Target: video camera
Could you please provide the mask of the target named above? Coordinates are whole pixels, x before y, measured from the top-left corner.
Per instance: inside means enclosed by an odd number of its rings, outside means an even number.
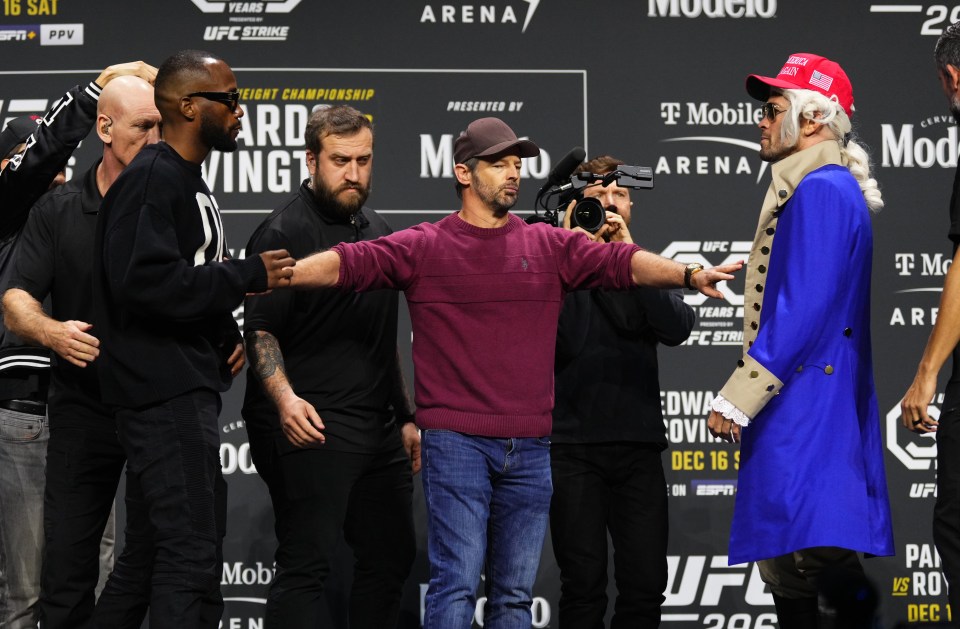
[[[535,203],[534,214],[525,220],[529,223],[544,222],[558,227],[558,211],[566,206],[572,201],[577,200],[571,211],[571,226],[582,228],[590,233],[595,233],[604,225],[606,208],[595,198],[583,196],[583,190],[588,186],[596,183],[604,187],[614,183],[621,187],[636,189],[653,189],[653,169],[648,167],[620,165],[612,172],[601,174],[584,172],[572,174],[586,157],[583,147],[575,147],[552,170],[547,181],[538,193]],[[539,209],[543,209],[543,214],[539,214]]]

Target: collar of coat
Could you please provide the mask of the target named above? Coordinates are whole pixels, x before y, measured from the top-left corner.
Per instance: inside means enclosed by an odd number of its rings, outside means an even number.
[[[774,191],[778,207],[782,207],[793,195],[797,187],[806,175],[815,170],[829,164],[842,165],[840,148],[837,142],[826,140],[791,155],[771,165],[772,180],[771,185]]]

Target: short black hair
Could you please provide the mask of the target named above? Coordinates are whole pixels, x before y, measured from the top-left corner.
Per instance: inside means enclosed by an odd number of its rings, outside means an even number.
[[[935,57],[938,70],[945,73],[947,65],[951,65],[960,70],[960,20],[944,29],[935,46]]]
[[[223,61],[218,55],[205,51],[188,49],[177,52],[166,59],[159,67],[155,81],[155,90],[157,94],[166,94],[179,91],[179,86],[186,76],[209,75],[207,60]]]

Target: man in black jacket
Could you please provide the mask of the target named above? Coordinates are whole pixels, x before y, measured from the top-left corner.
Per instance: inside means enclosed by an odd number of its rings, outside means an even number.
[[[152,569],[150,628],[188,629],[218,626],[222,603],[219,588],[226,499],[219,458],[219,425],[220,393],[228,388],[243,363],[243,346],[232,312],[247,294],[289,285],[293,261],[285,251],[272,251],[241,260],[229,260],[218,206],[202,177],[200,166],[211,150],[235,151],[243,114],[236,79],[226,62],[209,53],[187,50],[171,56],[158,69],[154,98],[162,119],[164,141],[144,148],[114,183],[104,198],[98,219],[94,275],[95,328],[101,332],[101,391],[103,402],[115,408],[119,435],[133,479],[128,484],[128,532],[124,550],[102,596],[106,596],[122,583],[134,580],[138,569]],[[120,579],[122,569],[134,573]]]
[[[403,382],[397,355],[398,293],[389,289],[358,294],[331,289],[320,291],[281,291],[246,299],[244,332],[251,364],[243,410],[257,472],[268,485],[274,507],[277,539],[276,571],[267,602],[266,625],[269,629],[310,629],[319,626],[323,588],[341,530],[356,559],[349,609],[351,628],[378,629],[396,626],[402,587],[415,555],[412,509],[412,471],[419,470],[419,435]],[[261,224],[246,247],[247,254],[282,247],[298,258],[343,242],[369,241],[393,231],[377,213],[363,206],[369,192],[373,162],[373,132],[370,120],[351,106],[338,106],[313,112],[305,130],[307,164],[311,177]],[[307,447],[305,436],[315,430],[325,440],[321,447]]]
[[[617,598],[611,628],[658,628],[663,594],[667,584],[667,500],[661,454],[667,444],[661,408],[656,345],[678,345],[688,337],[694,322],[694,310],[684,302],[680,291],[638,287],[628,292],[578,291],[567,295],[560,317],[556,356],[556,399],[553,415],[551,462],[554,489],[550,515],[553,549],[561,572],[560,627],[602,628],[607,605],[607,531],[614,545]],[[607,209],[606,224],[590,237],[599,241],[632,241],[628,228],[632,210],[629,189],[613,183],[585,187],[583,196],[595,198]],[[622,162],[604,155],[580,166],[578,172],[601,174],[613,173]],[[565,215],[565,225],[569,227],[570,210]]]
[[[48,432],[46,424],[46,399],[50,359],[47,349],[27,346],[0,325],[0,488],[0,626],[16,629],[36,626],[42,546],[42,513],[45,463]],[[64,168],[70,156],[92,127],[101,90],[118,76],[133,75],[152,82],[157,70],[151,66],[140,61],[109,66],[90,84],[72,88],[32,127],[30,119],[15,119],[0,136],[0,276],[4,285],[15,243],[33,205],[49,188]]]
[[[99,553],[101,535],[111,513],[118,481],[126,459],[118,440],[112,412],[101,402],[98,371],[99,342],[92,327],[93,303],[90,289],[96,220],[102,197],[122,170],[146,144],[158,142],[160,116],[155,106],[153,86],[138,77],[124,76],[105,86],[99,98],[96,131],[103,143],[103,157],[84,174],[41,198],[30,214],[17,245],[3,307],[8,328],[27,341],[43,346],[58,354],[52,366],[48,408],[50,426],[44,504],[44,546],[40,598],[40,618],[45,629],[67,629],[86,626],[94,612],[94,591],[100,578]],[[122,610],[135,607],[133,627],[139,627],[147,607],[141,585],[139,595],[127,596],[111,605]],[[53,317],[45,313],[41,303],[50,296]],[[119,629],[121,622],[109,623]]]

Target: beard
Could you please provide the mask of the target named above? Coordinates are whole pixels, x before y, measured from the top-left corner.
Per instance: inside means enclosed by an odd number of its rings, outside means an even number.
[[[955,93],[951,98],[950,111],[953,117],[955,122],[960,126],[960,98]]]
[[[237,150],[238,146],[237,141],[232,135],[232,130],[226,130],[222,127],[209,116],[201,113],[201,123],[200,130],[201,138],[206,145],[214,149],[224,152],[232,152]]]
[[[365,187],[360,185],[344,184],[335,189],[331,189],[320,177],[318,172],[311,179],[311,188],[317,203],[321,206],[329,209],[339,216],[347,218],[359,211],[366,201],[371,189],[369,184]],[[352,189],[359,192],[348,201],[341,200],[340,193]]]
[[[496,217],[501,217],[507,213],[515,204],[517,200],[517,196],[509,196],[504,192],[502,188],[496,188],[486,185],[475,179],[473,184],[477,195],[482,202],[490,208]]]
[[[766,162],[776,162],[786,157],[795,152],[797,142],[794,138],[777,138],[777,143],[774,144],[772,137],[766,148],[761,148],[759,152],[760,159]]]

